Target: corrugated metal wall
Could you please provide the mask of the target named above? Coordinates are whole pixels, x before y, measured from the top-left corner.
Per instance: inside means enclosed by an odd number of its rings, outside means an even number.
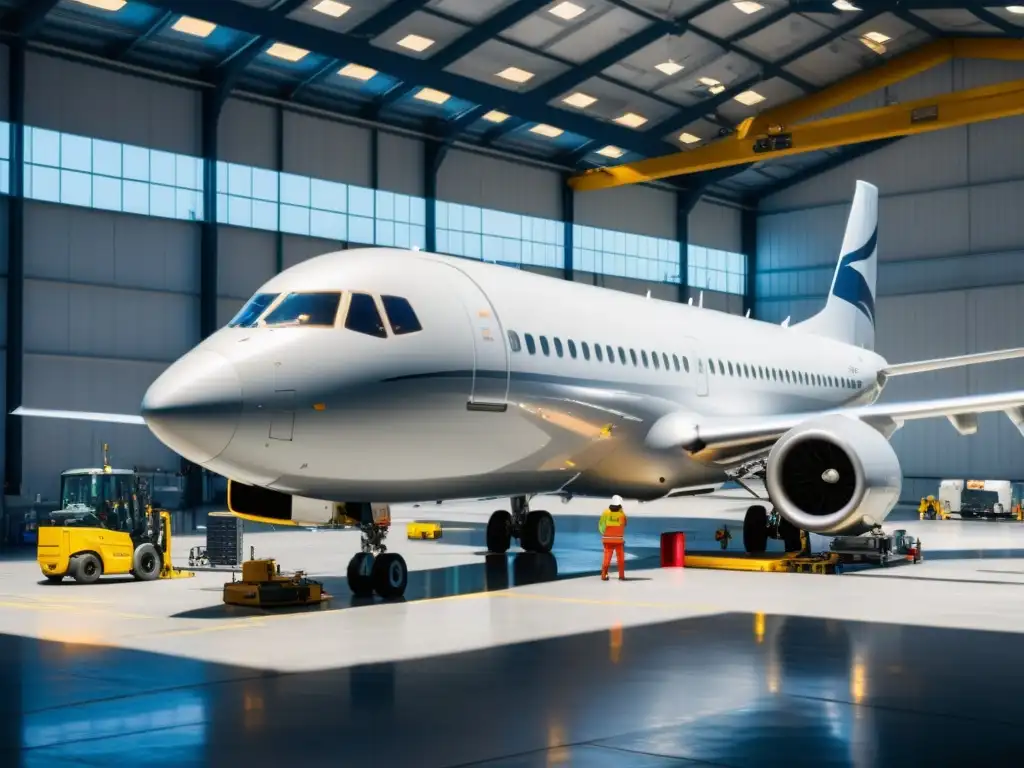
[[[889,360],[896,362],[1024,345],[1024,327],[1019,320],[1024,308],[1024,154],[1021,150],[1024,118],[1005,119],[908,138],[763,200],[758,221],[757,316],[767,321],[801,320],[821,309],[834,271],[855,181],[859,178],[876,184],[880,191],[877,350]],[[976,437],[960,437],[944,419],[907,425],[892,438],[907,477],[928,479],[905,484],[906,499],[934,491],[933,478],[967,476],[1024,479],[1024,440],[1002,415],[983,417]],[[892,380],[883,399],[907,399],[1019,389],[1024,363],[1008,362]],[[956,61],[925,73],[891,89],[888,97],[900,101],[1024,77],[1024,65],[1012,62]],[[881,92],[839,111],[851,111],[884,105]]]
[[[441,166],[437,181],[437,195],[440,200],[556,220],[561,220],[561,182],[559,174],[550,170],[525,166],[486,155],[460,150],[451,150]]]

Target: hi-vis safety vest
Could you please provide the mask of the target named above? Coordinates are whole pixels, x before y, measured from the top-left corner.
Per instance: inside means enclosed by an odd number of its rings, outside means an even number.
[[[623,510],[614,511],[610,509],[606,509],[602,514],[599,520],[599,529],[604,543],[620,543],[624,542],[624,535],[627,522],[627,517]]]

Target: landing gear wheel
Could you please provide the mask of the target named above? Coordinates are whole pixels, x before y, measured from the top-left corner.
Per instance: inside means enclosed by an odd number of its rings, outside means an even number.
[[[798,553],[802,551],[803,546],[801,530],[785,519],[781,519],[778,526],[780,538],[784,541],[784,545],[786,553]]]
[[[91,584],[96,582],[102,573],[102,565],[99,559],[93,554],[86,553],[72,557],[71,565],[69,569],[74,580],[80,584]]]
[[[536,510],[528,513],[520,539],[523,549],[529,552],[549,553],[553,546],[555,534],[555,526],[553,518],[548,512],[541,510]]]
[[[403,596],[408,582],[408,569],[403,557],[395,553],[385,553],[376,558],[373,564],[372,575],[373,588],[383,599],[395,599]]]
[[[502,554],[506,553],[510,547],[512,535],[512,518],[510,513],[504,510],[497,510],[491,516],[486,527],[486,545],[489,553]]]
[[[161,571],[162,563],[161,555],[154,545],[150,543],[142,543],[136,549],[133,556],[133,575],[137,580],[146,581],[158,579]]]
[[[766,551],[768,535],[767,510],[762,506],[756,505],[748,508],[745,515],[743,527],[743,539],[745,551],[752,554],[761,554]]]
[[[353,594],[358,597],[368,597],[372,595],[374,585],[373,578],[375,559],[372,554],[365,552],[359,552],[351,559],[347,569],[347,580]]]

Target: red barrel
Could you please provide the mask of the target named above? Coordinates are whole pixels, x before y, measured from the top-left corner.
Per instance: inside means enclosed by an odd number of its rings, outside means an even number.
[[[661,534],[661,567],[666,568],[681,568],[685,566],[685,532],[666,532]]]

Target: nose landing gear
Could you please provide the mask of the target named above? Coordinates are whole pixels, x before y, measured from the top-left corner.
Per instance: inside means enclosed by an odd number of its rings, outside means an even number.
[[[361,536],[361,551],[352,558],[347,569],[347,580],[353,594],[358,597],[369,597],[375,592],[381,597],[387,599],[397,599],[403,597],[408,581],[408,569],[404,558],[396,553],[389,553],[384,543],[390,523],[390,515],[388,511],[386,519],[360,523]]]
[[[555,526],[553,518],[546,510],[529,510],[529,504],[526,496],[511,497],[512,512],[501,510],[495,511],[489,519],[486,532],[487,549],[489,553],[504,554],[509,549],[513,538],[518,539],[523,549],[529,552],[549,553],[553,547],[555,535]]]

